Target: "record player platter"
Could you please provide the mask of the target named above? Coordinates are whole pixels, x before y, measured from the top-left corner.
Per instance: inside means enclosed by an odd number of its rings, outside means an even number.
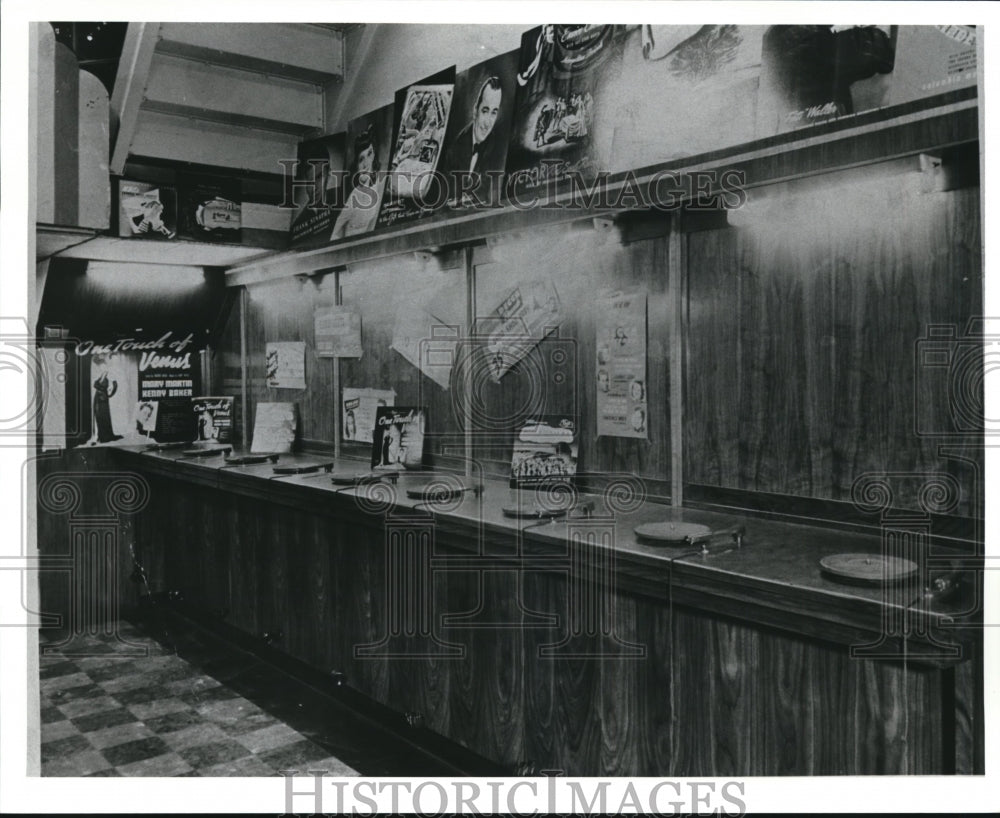
[[[551,519],[561,517],[566,515],[569,509],[567,508],[549,508],[535,507],[528,505],[523,506],[505,506],[501,509],[505,517],[521,519]]]
[[[689,540],[694,540],[708,536],[712,531],[707,525],[679,522],[657,522],[637,526],[634,530],[637,536],[642,540],[651,543],[682,543]]]

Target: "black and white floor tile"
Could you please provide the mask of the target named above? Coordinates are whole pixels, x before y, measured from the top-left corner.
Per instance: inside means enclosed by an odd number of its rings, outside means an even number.
[[[330,776],[350,776],[359,774],[322,745],[243,696],[232,687],[146,637],[129,624],[121,622],[117,633],[128,643],[145,647],[146,655],[137,656],[117,638],[90,636],[72,643],[74,656],[60,655],[58,644],[42,635],[40,670],[42,776],[272,776],[283,770],[326,770]],[[224,664],[229,675],[239,668],[239,662]]]

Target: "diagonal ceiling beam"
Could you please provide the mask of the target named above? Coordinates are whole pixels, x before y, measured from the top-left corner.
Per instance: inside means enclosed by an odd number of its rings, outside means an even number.
[[[112,121],[118,123],[110,165],[110,172],[120,176],[123,172],[136,131],[154,52],[157,44],[160,23],[130,23],[127,30],[111,102]]]

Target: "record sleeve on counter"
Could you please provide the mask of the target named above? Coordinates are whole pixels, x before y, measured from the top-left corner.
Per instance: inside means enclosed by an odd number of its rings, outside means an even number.
[[[545,415],[526,420],[516,431],[512,450],[511,471],[509,484],[511,488],[542,485],[549,482],[574,478],[577,470],[578,446],[577,424],[574,418],[561,415]]]
[[[232,433],[234,400],[232,396],[224,397],[200,396],[192,399],[191,408],[196,424],[196,440],[220,443],[230,443],[234,441]]]
[[[379,470],[419,469],[422,465],[426,424],[426,409],[419,407],[399,407],[379,406],[376,411],[371,460],[372,469]]]

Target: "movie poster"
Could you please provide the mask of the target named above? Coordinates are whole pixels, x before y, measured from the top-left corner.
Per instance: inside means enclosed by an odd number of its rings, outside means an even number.
[[[174,349],[169,346],[144,352],[138,360],[139,380],[139,417],[136,423],[136,431],[159,442],[189,441],[195,439],[195,423],[191,413],[191,398],[198,394],[200,386],[200,360],[195,350],[188,347],[182,338],[174,343]],[[154,424],[151,435],[145,431],[150,423]],[[152,410],[146,408],[143,404],[154,404]],[[150,419],[145,419],[146,413],[150,413]]]
[[[241,206],[242,191],[239,180],[192,174],[181,174],[178,179],[179,202],[178,211],[178,235],[183,238],[201,242],[240,243],[242,235]]]
[[[345,388],[342,395],[343,439],[349,441],[372,443],[377,411],[381,407],[393,407],[395,400],[395,390]]]
[[[477,65],[457,75],[451,115],[438,168],[439,177],[447,186],[447,203],[453,207],[494,206],[499,203],[516,97],[516,78],[519,52],[513,51]]]
[[[200,442],[229,443],[233,441],[232,431],[233,425],[233,411],[234,399],[230,397],[215,397],[203,396],[195,398],[191,401],[191,408],[195,419],[196,429],[195,439]]]
[[[647,364],[647,295],[641,291],[618,291],[603,294],[597,299],[596,364],[596,389],[597,435],[602,436],[648,439],[648,401],[646,384]]]
[[[396,94],[395,137],[381,209],[377,223],[380,227],[407,221],[432,212],[436,204],[429,195],[436,190],[433,175],[438,166],[454,96],[455,72],[453,67],[419,83],[409,86]]]
[[[389,160],[392,136],[393,108],[391,104],[349,122],[346,137],[347,169],[345,197],[343,207],[336,218],[330,239],[334,240],[366,233],[374,228],[379,214]]]
[[[411,407],[379,407],[376,412],[371,463],[373,469],[394,470],[403,469],[419,469],[422,465],[426,418],[426,409]]]
[[[744,25],[644,25],[631,28],[624,37],[621,73],[608,82],[608,107],[614,130],[612,161],[607,169],[614,174],[754,140],[764,26]]]
[[[120,179],[119,184],[119,236],[145,239],[164,240],[174,239],[177,234],[177,194],[174,188],[156,184]]]
[[[506,166],[508,178],[506,190],[515,194],[540,190],[572,171],[579,172],[583,179],[592,179],[599,171],[606,170],[610,161],[613,125],[608,116],[610,86],[621,70],[621,38],[615,25],[545,25],[525,32],[520,50],[517,101]]]
[[[342,132],[300,143],[293,188],[294,212],[291,225],[291,245],[295,250],[319,246],[329,241],[335,222],[345,198],[346,134]]]
[[[121,338],[110,342],[82,340],[77,343],[74,352],[80,362],[82,371],[89,371],[90,398],[88,404],[91,432],[87,445],[121,444],[127,445],[154,440],[158,442],[193,440],[193,426],[190,407],[200,379],[200,361],[193,334],[167,332],[161,336],[152,338]]]
[[[527,420],[515,433],[512,455],[510,487],[514,488],[539,484],[558,479],[572,478],[576,474],[578,453],[577,425],[573,418],[555,415],[547,415]]]
[[[762,38],[762,62],[757,121],[757,137],[764,137],[832,120],[842,116],[859,113],[886,104],[890,80],[885,76],[894,70],[897,30],[893,26],[775,25],[767,28]]]

